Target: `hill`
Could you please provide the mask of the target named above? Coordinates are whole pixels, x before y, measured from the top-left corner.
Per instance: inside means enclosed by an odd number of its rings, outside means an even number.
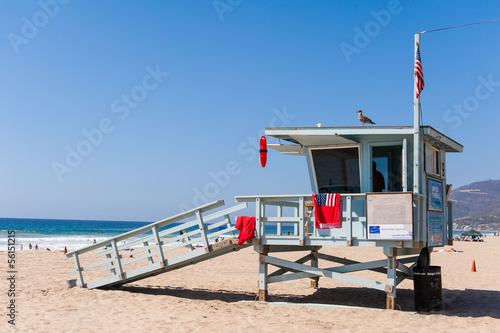
[[[452,190],[450,196],[450,200],[455,201],[453,208],[453,217],[459,229],[467,225],[475,229],[500,229],[500,180],[488,180],[486,181],[477,182]]]

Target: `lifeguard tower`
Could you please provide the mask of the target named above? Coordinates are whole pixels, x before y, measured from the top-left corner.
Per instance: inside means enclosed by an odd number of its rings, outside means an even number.
[[[387,295],[387,308],[393,309],[397,285],[412,274],[409,264],[415,263],[419,257],[410,255],[419,254],[422,249],[449,245],[452,240],[452,204],[447,200],[451,186],[446,184],[446,152],[462,152],[463,146],[429,126],[422,126],[415,132],[414,126],[402,127],[329,127],[297,128],[266,128],[265,135],[281,140],[279,144],[269,144],[268,148],[287,154],[302,156],[306,159],[313,193],[340,193],[343,204],[342,228],[328,229],[315,228],[311,194],[293,195],[239,196],[235,200],[242,202],[256,202],[256,236],[254,248],[260,253],[259,268],[259,300],[267,300],[267,284],[303,278],[313,279],[312,284],[317,287],[319,277],[327,277],[385,291]],[[323,246],[365,246],[382,248],[387,259],[362,263],[322,254],[318,251]],[[387,273],[387,282],[372,281],[345,274],[362,270],[373,270]],[[272,252],[284,252],[308,250],[311,254],[292,262],[273,257]],[[318,269],[318,258],[345,265],[326,269]],[[295,225],[294,234],[288,235],[282,233],[282,225],[286,223]],[[265,227],[270,224],[277,224],[276,234],[268,234]],[[280,267],[278,271],[268,275],[268,265]],[[291,207],[294,213],[285,218],[283,212]],[[382,185],[376,175],[383,176]]]
[[[238,196],[235,200],[243,202],[255,202],[256,231],[255,250],[260,253],[259,266],[259,300],[266,300],[268,295],[267,286],[271,283],[306,278],[312,279],[312,285],[317,287],[319,277],[326,277],[384,291],[387,296],[387,309],[394,309],[397,285],[408,277],[413,277],[412,264],[418,263],[417,267],[428,266],[432,248],[452,244],[452,203],[447,200],[452,186],[447,184],[446,163],[446,153],[463,152],[463,146],[430,126],[420,126],[420,92],[424,89],[423,75],[420,57],[420,33],[415,34],[414,106],[414,126],[363,127],[266,128],[265,135],[279,139],[279,144],[272,144],[267,146],[284,154],[303,155],[307,162],[312,193],[339,193],[342,201],[342,226],[334,229],[316,229],[312,209],[312,194],[294,195]],[[322,246],[365,246],[382,248],[387,259],[369,262],[356,262],[318,252]],[[300,249],[310,251],[310,254],[293,262],[273,257],[272,252],[298,251]],[[363,270],[372,270],[386,274],[386,282],[374,281],[346,274]],[[344,265],[325,269],[318,268],[318,259]],[[293,223],[294,235],[282,235],[282,223]],[[266,230],[267,224],[277,224],[276,233],[270,235]],[[268,274],[269,264],[278,267],[278,271]],[[291,208],[294,212],[285,217],[283,212]]]
[[[282,153],[303,156],[307,162],[312,190],[310,194],[237,196],[238,205],[217,211],[225,202],[219,201],[207,204],[98,243],[67,253],[67,258],[73,258],[79,285],[91,289],[117,286],[201,262],[252,245],[259,254],[259,300],[266,300],[268,296],[268,284],[299,279],[311,279],[312,287],[318,287],[319,277],[326,277],[384,291],[387,296],[387,309],[394,309],[397,284],[413,274],[411,264],[429,259],[429,250],[452,243],[452,204],[447,200],[452,186],[447,184],[446,169],[446,153],[463,151],[463,146],[429,126],[421,126],[419,93],[423,87],[423,81],[419,82],[415,65],[415,86],[418,90],[414,96],[414,126],[360,127],[267,128],[265,136],[277,138],[280,142],[267,146]],[[334,193],[342,199],[342,225],[332,229],[317,228],[312,194]],[[382,248],[385,259],[368,262],[359,262],[321,253],[322,246],[367,247]],[[249,203],[255,203],[255,238],[239,245],[231,215],[246,208]],[[375,281],[349,274],[364,270],[372,270],[386,275],[386,281]],[[308,254],[292,262],[275,257],[272,253],[308,251]],[[339,264],[330,268],[319,268],[319,259]],[[419,33],[415,36],[416,64],[419,63]],[[214,244],[210,240],[229,234],[230,238]],[[285,233],[283,227],[293,224],[293,233]],[[279,267],[269,275],[269,265]]]

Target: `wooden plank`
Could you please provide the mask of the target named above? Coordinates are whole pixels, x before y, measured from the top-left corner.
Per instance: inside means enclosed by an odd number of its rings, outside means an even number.
[[[262,220],[265,223],[294,223],[296,224],[300,223],[301,219],[300,217],[263,217]]]
[[[397,260],[396,263],[396,268],[403,272],[404,274],[408,276],[412,276],[412,270],[404,265],[400,260]]]
[[[239,211],[248,207],[248,203],[241,203],[241,204],[224,209],[219,211],[212,214],[207,214],[209,215],[204,216],[204,221],[207,222],[223,216],[226,215]]]
[[[87,271],[93,268],[98,267],[105,264],[108,264],[114,260],[112,259],[108,259],[101,261],[92,264],[86,265],[88,266],[81,267],[81,271]],[[76,270],[72,270],[71,272],[70,270],[70,274],[72,274],[76,273]]]
[[[354,276],[333,272],[326,270],[305,265],[290,262],[285,260],[267,256],[265,258],[265,263],[271,264],[283,268],[289,268],[298,271],[311,274],[311,276],[326,277],[338,280],[355,284],[379,290],[385,291],[387,286],[385,283],[365,279]]]
[[[286,268],[280,268],[280,269],[270,274],[268,277],[269,278],[276,276],[279,276],[284,274],[287,272],[292,271]],[[295,261],[295,263],[297,263],[302,264],[311,260],[311,258],[310,254],[307,255]],[[291,270],[293,271],[291,272],[297,272],[295,271]]]

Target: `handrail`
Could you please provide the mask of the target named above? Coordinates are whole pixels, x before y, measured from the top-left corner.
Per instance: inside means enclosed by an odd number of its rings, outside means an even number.
[[[216,211],[214,209],[224,205],[224,200],[219,200],[187,211],[169,218],[161,220],[97,243],[66,253],[67,258],[73,257],[75,268],[71,273],[76,273],[80,286],[91,288],[120,283],[161,273],[172,268],[173,262],[178,267],[205,260],[203,256],[215,256],[223,254],[231,250],[235,243],[231,239],[225,240],[214,247],[210,242],[222,235],[229,234],[232,238],[236,233],[236,229],[231,221],[230,214],[246,208],[249,204],[243,203]],[[84,282],[83,272],[97,268],[97,273],[102,276],[108,272],[112,275],[87,283]],[[89,263],[89,256],[84,257],[85,265],[80,263],[80,255],[92,252],[95,256]],[[188,251],[174,252],[173,250],[186,246]],[[125,253],[119,253],[126,247],[131,249]],[[178,222],[182,224],[163,228]],[[109,250],[102,248],[110,244]],[[126,241],[126,243],[118,245],[120,241]],[[213,220],[215,223],[206,223]],[[135,248],[130,247],[141,244]],[[197,244],[202,244],[201,248]]]
[[[224,200],[218,200],[176,215],[147,225],[133,230],[112,238],[116,241],[118,241],[135,236],[151,231],[152,226],[157,226],[155,227],[160,228],[166,225],[180,221],[184,219],[195,215],[197,210],[201,212],[211,210],[224,205]],[[66,255],[69,259],[74,253],[83,253],[91,251],[107,245],[109,244],[110,239],[102,241],[96,243],[67,253]]]

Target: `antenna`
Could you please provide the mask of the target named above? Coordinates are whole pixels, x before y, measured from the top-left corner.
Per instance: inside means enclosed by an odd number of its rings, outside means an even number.
[[[480,24],[493,22],[498,21],[500,21],[500,19],[495,19],[486,21],[472,23],[461,25],[448,27],[431,30],[420,32],[420,34],[445,30],[457,28],[474,25]]]

